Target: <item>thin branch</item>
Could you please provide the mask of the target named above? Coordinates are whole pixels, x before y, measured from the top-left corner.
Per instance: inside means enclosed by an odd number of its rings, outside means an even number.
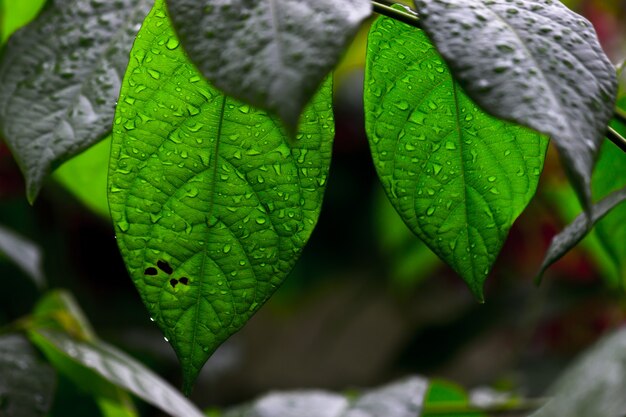
[[[389,17],[407,24],[411,26],[419,28],[419,19],[417,15],[412,13],[412,10],[405,6],[401,5],[406,11],[394,8],[388,4],[389,2],[386,0],[373,0],[372,4],[374,12]]]
[[[613,128],[609,126],[607,134],[607,138],[623,151],[626,152],[626,138],[619,133],[618,131]]]

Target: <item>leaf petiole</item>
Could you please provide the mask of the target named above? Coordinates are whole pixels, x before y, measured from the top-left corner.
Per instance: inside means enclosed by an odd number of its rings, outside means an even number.
[[[612,142],[623,151],[626,152],[626,138],[619,133],[618,131],[613,128],[609,126],[608,128],[607,135],[608,139]]]
[[[384,0],[373,0],[372,4],[374,12],[389,17],[407,24],[411,26],[419,28],[420,21],[417,13],[405,5]],[[392,7],[392,6],[396,4],[403,7],[405,11]]]

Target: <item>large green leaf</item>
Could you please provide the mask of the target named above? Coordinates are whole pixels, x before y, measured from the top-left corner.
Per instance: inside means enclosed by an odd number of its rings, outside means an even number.
[[[14,232],[0,225],[0,256],[4,255],[24,272],[40,288],[45,286],[46,282],[42,266],[43,255],[39,246]]]
[[[27,339],[19,335],[2,335],[0,339],[0,416],[39,417],[45,416],[51,406],[55,387],[55,374],[53,369],[39,358],[37,353]]]
[[[626,329],[622,328],[611,335],[601,340],[578,360],[561,376],[552,389],[554,396],[547,404],[529,417],[553,417],[557,416],[578,417],[624,417],[626,410],[626,397],[625,393],[626,379]]]
[[[292,0],[266,0],[262,1],[232,0],[173,0],[168,2],[168,6],[184,47],[203,74],[213,83],[228,94],[270,111],[280,116],[290,131],[295,131],[302,111],[329,72],[335,67],[342,53],[364,19],[371,14],[370,0],[318,0],[314,1]]]
[[[128,54],[138,27],[148,10],[152,0],[50,0],[48,5],[35,21],[12,36],[8,42],[0,63],[0,122],[1,132],[26,178],[28,199],[32,202],[36,196],[46,175],[59,163],[93,144],[109,133],[113,119],[115,100],[119,92],[120,80],[128,62]]]
[[[498,117],[525,125],[550,136],[555,142],[567,172],[589,216],[591,203],[591,175],[597,153],[612,114],[617,87],[615,69],[603,52],[591,23],[568,9],[557,0],[415,0],[422,24],[452,69],[455,76],[473,99],[487,111]]]
[[[105,415],[118,415],[131,416],[135,414],[134,407],[127,393],[121,389],[127,390],[170,415],[180,417],[202,417],[201,412],[178,391],[138,361],[114,347],[98,339],[94,333],[77,303],[68,293],[56,291],[48,294],[36,307],[28,329],[31,340],[39,347],[54,366],[82,389],[92,395]]]
[[[220,343],[240,328],[280,285],[294,264],[317,222],[328,172],[334,132],[330,82],[325,83],[303,115],[298,135],[291,141],[278,120],[263,112],[225,96],[206,82],[186,57],[171,27],[163,1],[159,0],[145,21],[131,53],[131,61],[123,84],[114,124],[109,183],[109,201],[120,248],[130,274],[148,310],[176,351],[182,365],[185,391],[189,392],[200,368]]]
[[[482,299],[483,283],[502,246],[512,224],[534,195],[545,156],[547,140],[529,130],[488,116],[476,106],[453,79],[447,67],[423,31],[386,17],[381,17],[372,26],[368,43],[365,88],[366,127],[376,169],[389,198],[407,225],[440,257],[461,275],[478,298]]]

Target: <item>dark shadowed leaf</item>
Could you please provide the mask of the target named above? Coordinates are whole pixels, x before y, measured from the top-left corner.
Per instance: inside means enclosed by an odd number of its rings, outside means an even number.
[[[108,134],[110,130],[122,75],[128,62],[128,55],[134,37],[151,4],[151,0],[50,0],[45,9],[36,20],[16,33],[9,39],[0,64],[0,122],[1,132],[26,178],[28,199],[33,202],[47,174],[59,163],[85,149]]]
[[[54,395],[56,375],[51,367],[40,360],[37,353],[28,340],[19,335],[2,335],[0,339],[0,417],[36,417],[45,416],[50,408]]]
[[[477,297],[482,300],[483,284],[507,236],[509,229],[534,195],[542,168],[548,140],[529,129],[493,118],[479,109],[453,79],[446,65],[423,31],[386,17],[381,17],[373,25],[369,36],[365,83],[365,98],[366,128],[375,165],[388,197],[406,224],[443,260],[462,276]]]
[[[163,1],[159,0],[143,25],[131,54],[131,61],[123,83],[114,126],[109,181],[109,200],[120,249],[130,274],[150,313],[176,351],[182,365],[185,391],[189,392],[198,373],[207,359],[222,342],[246,323],[282,282],[293,266],[317,222],[328,172],[334,130],[331,99],[332,84],[327,81],[304,112],[297,137],[290,139],[277,118],[226,96],[207,83],[187,58],[170,24]]]
[[[228,94],[279,115],[291,132],[295,131],[301,112],[329,72],[334,68],[342,53],[364,19],[371,14],[370,0],[318,0],[314,1],[292,0],[263,0],[259,1],[237,0],[172,0],[167,3],[176,28],[183,42],[183,46],[203,74],[213,83]]]
[[[626,200],[626,189],[622,189],[611,194],[593,206],[592,218],[589,220],[584,213],[580,215],[569,225],[566,228],[553,238],[544,259],[538,275],[539,280],[547,268],[559,259],[580,242],[589,232],[595,223],[602,219],[608,212]]]
[[[617,87],[615,69],[603,52],[591,23],[568,9],[557,0],[491,0],[414,0],[424,27],[452,69],[455,76],[472,98],[488,112],[498,117],[525,125],[550,136],[556,144],[567,172],[588,214],[591,204],[591,175],[597,153],[612,114]]]
[[[45,279],[42,267],[42,254],[40,249],[37,245],[12,231],[0,226],[0,256],[4,255],[26,273],[40,289],[45,285]]]
[[[614,334],[604,338],[588,351],[562,375],[552,389],[554,396],[545,406],[529,417],[558,417],[562,416],[573,417],[623,417],[626,413],[626,397],[625,393],[626,379],[626,329],[622,328]]]

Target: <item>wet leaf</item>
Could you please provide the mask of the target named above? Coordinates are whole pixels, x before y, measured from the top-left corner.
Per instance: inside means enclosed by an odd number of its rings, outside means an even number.
[[[26,178],[28,200],[33,202],[47,174],[63,161],[85,149],[107,135],[113,119],[115,100],[119,91],[121,77],[128,62],[128,54],[134,37],[151,4],[151,0],[51,0],[37,19],[9,39],[0,64],[0,122],[1,132]]]
[[[291,132],[295,131],[302,111],[329,72],[334,68],[343,52],[361,24],[371,13],[370,0],[319,0],[313,1],[291,0],[268,0],[251,2],[246,0],[174,0],[167,3],[177,30],[183,41],[183,45],[202,73],[217,87],[230,95],[279,115]]]
[[[555,142],[566,170],[586,210],[591,206],[591,175],[597,153],[612,115],[617,87],[615,69],[603,52],[591,23],[568,9],[557,0],[519,0],[514,2],[502,0],[415,0],[422,24],[451,68],[455,76],[474,100],[489,113],[506,120],[511,120],[549,135]]]
[[[51,406],[54,395],[56,378],[54,370],[40,359],[37,353],[28,340],[22,336],[9,334],[0,336],[0,416],[38,417],[46,415]]]
[[[46,283],[42,265],[43,256],[40,249],[37,245],[12,231],[0,225],[0,254],[5,256],[16,265],[40,288],[44,287]]]
[[[10,35],[36,17],[36,16],[44,5],[47,0],[30,0],[26,1],[4,0],[0,0],[0,43],[4,43]]]
[[[557,416],[580,417],[598,416],[607,417],[623,417],[626,409],[626,396],[623,391],[626,384],[626,329],[622,328],[599,342],[587,352],[562,375],[552,389],[554,397],[543,407],[529,417],[552,417]]]
[[[483,299],[483,284],[505,240],[511,226],[535,193],[547,146],[547,139],[527,129],[488,116],[477,107],[453,79],[446,65],[423,31],[386,17],[381,17],[373,25],[369,37],[365,87],[366,128],[375,165],[388,197],[407,225],[443,260],[462,276],[477,297]]]
[[[66,162],[53,173],[53,178],[60,183],[90,210],[108,220],[110,217],[107,196],[107,173],[111,142],[110,137],[108,137]]]
[[[131,53],[131,61],[124,81],[114,124],[109,183],[109,201],[120,248],[130,274],[150,313],[174,348],[182,364],[185,391],[189,392],[200,369],[218,345],[239,329],[279,286],[293,266],[317,222],[326,181],[334,132],[330,82],[325,83],[304,113],[298,135],[291,141],[278,120],[261,111],[225,96],[207,83],[187,59],[169,22],[163,1],[159,0],[145,22]]]
[[[418,377],[409,377],[360,394],[357,398],[348,400],[345,396],[325,391],[315,390],[270,393],[260,398],[249,405],[241,406],[224,413],[224,417],[411,417],[420,416],[428,383],[426,379]]]

